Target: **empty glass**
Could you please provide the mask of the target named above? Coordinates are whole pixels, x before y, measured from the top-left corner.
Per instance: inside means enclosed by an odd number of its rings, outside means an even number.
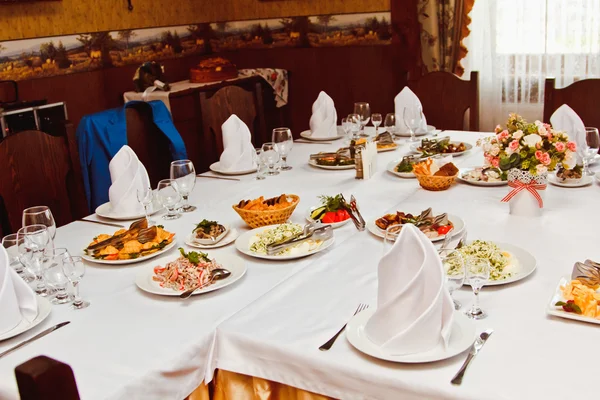
[[[51,211],[48,206],[34,206],[24,210],[22,216],[22,226],[26,226],[38,224],[45,225],[48,229],[50,236],[51,240],[54,240],[56,233],[56,224]]]
[[[35,292],[41,296],[46,296],[50,294],[44,281],[43,272],[43,263],[44,253],[50,241],[50,233],[45,225],[37,224],[20,228],[17,234],[17,238],[20,262],[26,267],[28,271],[35,275],[36,285]]]
[[[583,162],[584,171],[584,175],[595,175],[589,168],[590,164],[598,153],[600,145],[600,138],[598,129],[593,127],[585,127],[585,144],[578,143],[578,153],[581,158]]]
[[[290,170],[293,168],[287,164],[287,157],[291,151],[293,146],[293,137],[290,129],[283,127],[281,128],[277,128],[272,131],[272,141],[275,145],[275,149],[279,154],[283,163],[280,168],[280,169],[284,171]]]
[[[82,309],[88,307],[90,303],[81,299],[79,292],[79,284],[85,273],[85,265],[81,257],[68,257],[63,260],[63,273],[72,284],[74,289],[74,297],[73,302],[71,307],[74,309]]]
[[[69,281],[63,270],[64,260],[71,256],[65,248],[58,248],[56,249],[47,249],[44,254],[44,260],[43,275],[47,284],[55,290],[55,295],[51,302],[55,304],[64,304],[70,302],[67,286]]]
[[[360,130],[361,128],[361,117],[357,114],[349,114],[347,118],[347,123],[349,124],[349,128],[351,133],[351,139],[354,140],[358,139]]]
[[[381,124],[383,119],[381,114],[377,113],[375,113],[371,115],[371,121],[375,128],[375,134],[377,137],[378,133],[378,128]]]
[[[412,142],[416,141],[416,132],[420,127],[423,117],[422,111],[420,107],[408,107],[403,109],[403,118],[404,122],[409,130],[410,136],[410,141]]]
[[[463,286],[465,279],[465,272],[464,259],[460,253],[454,249],[440,249],[439,252],[443,267],[446,274],[446,286],[451,296],[452,296],[453,292]],[[453,299],[455,309],[458,310],[461,308],[461,304],[457,300]]]
[[[174,184],[174,180],[168,179],[159,181],[157,189],[157,198],[161,205],[167,210],[167,214],[163,215],[163,219],[167,220],[171,220],[180,218],[181,214],[177,213],[176,210],[181,199],[181,195],[176,189]]]
[[[181,208],[183,212],[191,212],[197,208],[189,204],[188,199],[189,195],[192,191],[195,185],[196,179],[196,172],[193,163],[189,160],[178,160],[171,163],[170,172],[170,176],[173,181],[173,185],[183,199],[183,203]]]
[[[277,151],[274,143],[270,142],[266,142],[268,143],[263,144],[260,157],[268,169],[267,174],[270,176],[277,175],[280,173],[274,168],[279,161],[280,155]]]
[[[255,179],[258,180],[262,180],[266,179],[266,175],[267,167],[264,161],[261,157],[261,152],[263,151],[259,148],[256,149],[257,159],[257,174]]]
[[[395,113],[389,113],[385,115],[384,126],[386,129],[386,131],[391,133],[392,134],[396,133],[396,117]]]
[[[472,287],[475,299],[473,306],[465,312],[466,316],[473,319],[479,320],[487,317],[487,314],[480,308],[479,301],[479,293],[484,284],[488,281],[490,273],[490,264],[488,260],[484,258],[468,257],[466,260],[466,282]]]
[[[384,237],[383,255],[387,254],[390,251],[398,237],[402,228],[402,225],[392,225],[387,228]]]
[[[149,216],[149,210],[152,205],[154,197],[154,193],[151,187],[147,187],[145,188],[137,190],[137,199],[142,205],[144,209],[145,216],[149,226],[155,225],[150,219]]]
[[[364,128],[369,122],[371,116],[371,112],[369,103],[365,102],[356,102],[358,103],[354,103],[354,114],[355,114],[359,115],[360,119],[361,128],[361,132],[364,136]]]
[[[9,264],[21,277],[27,281],[34,280],[30,275],[25,274],[25,266],[20,262],[19,258],[19,254],[18,241],[17,234],[10,234],[3,237],[2,241],[2,245],[5,249],[8,255],[9,259]]]

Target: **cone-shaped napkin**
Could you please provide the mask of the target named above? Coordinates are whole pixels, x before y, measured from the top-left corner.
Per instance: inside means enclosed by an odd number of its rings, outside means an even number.
[[[0,335],[14,328],[24,319],[28,321],[33,321],[37,315],[37,306],[36,295],[28,285],[21,279],[10,265],[8,255],[4,247],[0,245]]]
[[[566,132],[569,136],[570,139],[576,143],[578,149],[582,149],[586,147],[586,141],[585,126],[582,120],[572,108],[565,104],[563,104],[554,112],[550,119],[550,123],[555,130]],[[573,168],[575,165],[568,165]],[[566,163],[570,164],[574,163]]]
[[[317,99],[313,104],[312,109],[312,115],[310,119],[310,127],[311,137],[322,138],[338,137],[337,126],[337,114],[333,100],[325,92],[321,91]]]
[[[399,133],[408,133],[411,131],[404,121],[404,108],[416,109],[419,108],[422,110],[422,106],[420,100],[416,95],[409,87],[405,87],[395,98],[394,102],[395,104],[396,124],[396,128]],[[417,133],[427,132],[427,123],[424,114],[419,127]]]
[[[138,202],[137,195],[137,190],[150,187],[150,181],[146,170],[144,166],[139,160],[134,151],[129,146],[124,145],[111,160],[109,164],[109,169],[112,183],[109,189],[109,198],[111,210],[114,214],[130,215],[143,213],[143,206]]]
[[[246,124],[236,115],[232,114],[222,125],[222,130],[224,150],[220,157],[220,168],[225,171],[247,171],[256,168],[256,151],[251,141],[251,134]]]
[[[397,355],[414,354],[430,350],[441,343],[446,347],[449,340],[454,310],[453,302],[446,287],[443,266],[436,250],[431,241],[417,228],[411,224],[406,224],[402,229],[395,243],[388,253],[381,259],[378,268],[378,299],[377,310],[365,325],[365,332],[371,341],[380,346],[387,352]]]

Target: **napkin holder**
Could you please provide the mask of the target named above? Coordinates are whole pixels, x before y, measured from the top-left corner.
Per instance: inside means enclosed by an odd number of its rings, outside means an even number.
[[[370,179],[374,174],[376,165],[375,160],[377,152],[377,144],[374,142],[368,142],[355,148],[356,179]]]
[[[586,260],[584,263],[578,262],[575,263],[571,276],[571,279],[576,279],[582,282],[587,286],[594,287],[600,286],[600,264],[590,260]]]

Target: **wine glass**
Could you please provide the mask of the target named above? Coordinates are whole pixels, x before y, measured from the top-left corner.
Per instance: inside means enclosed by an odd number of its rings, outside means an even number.
[[[82,300],[79,293],[79,284],[85,273],[85,265],[81,257],[76,257],[66,257],[63,261],[62,268],[64,274],[67,278],[72,284],[74,289],[74,297],[73,302],[71,307],[74,309],[82,309],[87,307],[91,304],[87,301]]]
[[[23,227],[18,230],[17,237],[19,256],[19,260],[31,273],[35,275],[36,285],[35,292],[41,296],[46,296],[51,293],[46,286],[43,275],[43,255],[50,241],[50,234],[46,225],[36,224]]]
[[[183,212],[191,212],[197,209],[196,207],[189,204],[188,201],[188,197],[195,185],[196,179],[196,173],[192,161],[188,160],[178,160],[171,163],[170,172],[170,176],[174,187],[183,199],[183,204],[181,208]]]
[[[387,132],[391,132],[389,133],[394,134],[396,133],[396,117],[395,113],[389,113],[385,115],[384,126],[386,128]]]
[[[352,134],[351,138],[352,140],[356,140],[358,138],[359,134],[358,134],[361,128],[361,117],[357,114],[349,114],[347,118],[349,123],[350,131]]]
[[[349,144],[351,143],[352,139],[352,135],[350,134],[352,131],[352,126],[353,122],[347,117],[341,119],[341,125],[346,137],[345,141]]]
[[[168,220],[179,219],[182,215],[176,212],[177,207],[181,199],[181,195],[180,194],[175,187],[174,180],[170,179],[165,179],[158,182],[157,193],[157,197],[161,205],[167,210],[167,214],[163,215],[162,219]]]
[[[390,225],[386,230],[384,237],[383,255],[387,254],[391,249],[394,245],[399,235],[402,228],[402,225]]]
[[[280,156],[276,149],[275,144],[271,142],[268,142],[263,144],[261,151],[261,155],[260,156],[263,162],[268,168],[267,175],[269,176],[278,175],[279,171],[275,170],[275,167],[279,160]]]
[[[149,215],[149,207],[152,206],[153,201],[154,197],[154,193],[151,187],[146,187],[137,190],[137,199],[142,205],[144,209],[145,216],[149,226],[154,225],[154,222],[150,220]]]
[[[465,279],[464,259],[460,253],[454,249],[446,249],[444,248],[439,250],[440,257],[446,276],[446,286],[451,296],[452,296],[453,292],[463,286]],[[457,300],[453,299],[455,310],[459,310],[461,308],[461,304]]]
[[[261,148],[256,148],[257,162],[257,174],[255,179],[258,180],[262,180],[266,179],[266,173],[267,167],[263,160],[261,156],[262,150]]]
[[[600,138],[598,129],[593,127],[585,127],[585,144],[578,146],[578,152],[583,161],[584,171],[584,175],[595,175],[589,168],[590,163],[598,153],[600,145]]]
[[[70,256],[66,248],[57,248],[55,249],[47,249],[44,254],[44,260],[43,275],[47,284],[55,290],[55,297],[50,301],[54,304],[64,304],[70,302],[67,286],[69,281],[63,270],[63,266],[64,260]]]
[[[22,226],[25,226],[39,224],[45,225],[48,229],[50,236],[51,240],[53,241],[56,235],[56,224],[54,218],[50,209],[46,206],[35,206],[33,207],[27,208],[23,211],[22,218]]]
[[[272,141],[275,145],[275,149],[279,154],[284,164],[279,168],[284,171],[290,170],[293,168],[287,164],[287,157],[291,150],[293,146],[293,137],[290,129],[283,127],[273,129],[272,134]]]
[[[383,114],[377,113],[375,113],[371,115],[371,121],[372,123],[375,127],[375,136],[379,135],[378,134],[378,130],[379,124],[380,126],[383,120],[382,115]]]
[[[365,102],[355,102],[354,105],[354,114],[359,115],[360,119],[360,125],[361,135],[364,135],[364,128],[369,122],[371,116],[371,112],[369,103]]]
[[[479,301],[479,293],[484,284],[488,281],[490,273],[490,268],[491,268],[489,260],[484,258],[468,257],[466,260],[466,282],[472,287],[475,298],[474,303],[470,310],[465,311],[466,316],[473,319],[479,320],[487,317],[487,314],[480,308]]]
[[[26,271],[25,266],[20,262],[19,258],[19,254],[18,239],[17,234],[10,234],[3,237],[2,241],[2,245],[5,249],[7,253],[9,260],[9,265],[27,282],[33,280],[33,278],[25,273]]]
[[[416,132],[420,127],[423,117],[422,111],[420,107],[408,107],[403,109],[403,118],[404,122],[409,130],[410,136],[410,141],[415,143],[416,139]]]

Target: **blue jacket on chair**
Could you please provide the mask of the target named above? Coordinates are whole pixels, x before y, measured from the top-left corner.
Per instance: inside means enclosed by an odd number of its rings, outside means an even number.
[[[79,123],[76,134],[85,190],[90,210],[94,210],[99,206],[109,201],[108,193],[111,182],[109,167],[110,161],[123,145],[127,145],[127,137],[125,108],[139,102],[133,101],[127,103],[124,107],[106,110],[98,113],[84,116]],[[173,124],[170,113],[162,101],[152,101],[147,103],[152,107],[153,120],[156,125],[170,141],[170,149],[173,160],[186,159],[187,155],[183,140]]]

